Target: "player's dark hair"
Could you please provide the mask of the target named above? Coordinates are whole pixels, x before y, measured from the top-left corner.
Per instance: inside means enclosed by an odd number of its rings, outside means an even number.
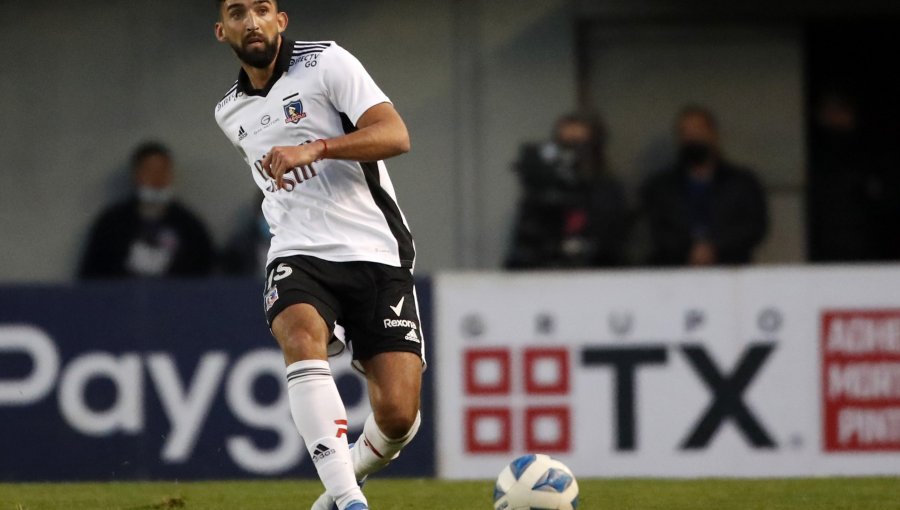
[[[682,107],[677,118],[677,123],[681,123],[685,118],[695,116],[701,117],[713,131],[718,131],[719,126],[718,121],[714,113],[708,108],[699,104],[689,104]]]
[[[172,156],[169,148],[160,142],[154,141],[148,141],[142,143],[136,147],[131,156],[131,166],[132,170],[136,170],[142,162],[143,163],[149,157],[160,155],[171,159]]]
[[[222,4],[226,0],[214,0],[214,4],[217,9],[220,9]],[[278,4],[277,0],[271,0],[272,2],[276,7],[277,9]]]

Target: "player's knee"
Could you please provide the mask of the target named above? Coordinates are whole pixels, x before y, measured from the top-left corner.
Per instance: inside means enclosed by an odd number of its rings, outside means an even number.
[[[399,439],[405,437],[411,430],[415,424],[418,414],[418,410],[412,406],[390,405],[384,407],[374,415],[379,428],[384,435],[391,439]]]
[[[308,331],[301,329],[297,329],[284,337],[280,343],[286,357],[291,361],[299,361],[311,359],[321,359],[326,353],[326,346],[324,342]]]

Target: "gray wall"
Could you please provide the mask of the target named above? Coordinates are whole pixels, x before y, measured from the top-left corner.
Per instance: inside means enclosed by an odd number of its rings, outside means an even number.
[[[17,16],[0,18],[0,43],[5,48],[0,73],[3,166],[0,170],[0,281],[46,281],[66,279],[73,275],[89,222],[109,201],[128,193],[126,161],[132,146],[147,138],[157,138],[171,145],[177,155],[179,194],[207,221],[217,241],[224,243],[255,191],[246,170],[215,124],[212,109],[233,80],[237,69],[232,54],[212,38],[213,11],[209,1],[116,2],[85,0],[76,3],[55,1],[20,4]],[[429,272],[442,268],[495,267],[501,260],[518,189],[508,167],[519,141],[544,137],[556,113],[574,106],[573,22],[568,0],[354,0],[339,2],[281,2],[292,18],[288,34],[296,39],[335,39],[357,55],[393,100],[410,126],[414,152],[389,164],[400,198],[417,238],[420,271]]]
[[[715,112],[721,125],[724,152],[730,160],[753,169],[766,188],[771,221],[768,239],[757,251],[756,260],[762,262],[802,262],[805,253],[804,190],[806,158],[802,32],[794,25],[779,27],[749,23],[625,23],[598,25],[591,32],[587,47],[591,56],[589,79],[594,106],[601,112],[611,134],[608,149],[611,166],[631,190],[653,173],[671,164],[674,159],[673,121],[679,110],[688,103],[704,104]],[[634,248],[638,248],[640,236],[636,234]]]
[[[225,242],[255,193],[246,169],[214,123],[211,109],[233,80],[237,69],[232,54],[212,38],[213,11],[210,0],[137,2],[88,0],[77,2],[50,1],[16,4],[15,16],[0,17],[0,43],[4,49],[0,70],[0,117],[5,131],[0,139],[0,281],[53,281],[72,277],[90,221],[108,202],[127,193],[126,159],[133,145],[146,138],[159,138],[174,148],[180,169],[178,184],[183,199],[207,220],[218,243]],[[726,20],[795,23],[812,14],[897,12],[900,4],[892,1],[816,2],[762,0],[749,5],[702,0],[346,0],[342,2],[282,0],[292,19],[289,35],[298,39],[335,39],[355,53],[392,98],[410,126],[414,152],[389,163],[398,192],[417,239],[420,271],[497,267],[503,257],[518,191],[510,166],[520,141],[545,138],[556,116],[576,104],[575,13],[609,24],[660,21]],[[801,204],[795,199],[801,179],[771,180],[776,229],[760,258],[772,262],[800,261]],[[791,92],[782,111],[795,116],[803,110],[800,96]],[[790,176],[800,176],[797,153],[790,153]],[[786,167],[760,162],[758,167],[779,173]],[[626,180],[639,169],[619,168]],[[795,87],[799,69],[793,69],[790,86]],[[800,142],[801,135],[792,131],[790,139]]]
[[[852,15],[877,16],[900,13],[900,5],[894,0],[826,0],[756,0],[752,2],[724,2],[720,0],[574,0],[578,12],[583,16],[608,19],[660,19],[705,20],[726,18],[735,21],[747,21],[751,19],[773,19],[782,21],[812,16],[836,16],[841,17]]]

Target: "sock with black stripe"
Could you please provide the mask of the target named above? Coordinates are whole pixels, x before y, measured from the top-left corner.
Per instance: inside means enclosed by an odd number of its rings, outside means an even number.
[[[353,501],[367,502],[357,484],[347,440],[347,415],[327,361],[309,360],[294,363],[287,367],[288,393],[292,417],[298,430],[304,441],[327,493],[335,499],[339,508],[343,508]]]

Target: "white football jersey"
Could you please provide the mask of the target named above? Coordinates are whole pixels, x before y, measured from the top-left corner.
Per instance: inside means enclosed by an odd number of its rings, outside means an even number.
[[[265,90],[254,90],[243,69],[237,81],[216,107],[215,117],[221,129],[247,162],[255,182],[264,193],[263,211],[273,235],[267,264],[280,257],[306,255],[336,262],[351,261],[370,261],[398,267],[413,267],[415,255],[412,237],[405,219],[397,204],[395,193],[384,163],[326,159],[285,173],[285,189],[278,189],[262,167],[263,158],[273,147],[305,144],[340,136],[352,132],[361,116],[373,106],[389,101],[358,60],[334,42],[294,42],[283,38],[273,77]]]

